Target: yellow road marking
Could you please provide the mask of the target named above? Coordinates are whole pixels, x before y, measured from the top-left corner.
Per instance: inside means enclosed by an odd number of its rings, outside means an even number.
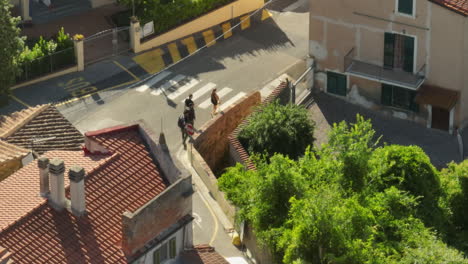
[[[83,99],[90,97],[100,92],[102,92],[117,88],[119,88],[119,87],[132,84],[138,81],[139,80],[135,80],[131,81],[124,83],[100,90],[97,91],[80,97],[73,98],[69,100],[55,104],[55,106],[60,106],[77,101]]]
[[[214,34],[213,30],[207,30],[202,33],[204,37],[205,41],[205,42],[207,45],[209,47],[215,44],[216,43]]]
[[[215,223],[215,226],[214,231],[210,240],[209,245],[212,246],[218,232],[218,220],[212,208],[209,204],[205,199],[201,193],[200,192],[199,196],[205,205],[208,209]]]
[[[191,55],[193,53],[197,50],[197,46],[195,42],[194,37],[190,37],[183,39],[181,42],[187,47],[188,51]]]
[[[172,43],[168,45],[169,52],[170,52],[173,62],[174,63],[175,63],[181,60],[181,56],[177,46],[176,43]]]
[[[130,75],[136,80],[140,80],[140,79],[126,68],[118,62],[117,61],[113,61],[114,63],[125,71]]]
[[[27,107],[31,107],[30,105],[21,100],[15,96],[11,94],[10,97],[19,103]]]
[[[271,17],[272,17],[272,12],[271,14],[268,10],[264,9],[262,11],[262,15],[261,20],[263,21]]]
[[[250,28],[250,16],[248,15],[244,15],[246,16],[241,17],[241,29],[243,30],[248,28],[249,26]]]
[[[162,56],[164,53],[161,49],[158,48],[134,57],[133,60],[138,64],[146,71],[151,74],[157,73],[158,72],[165,68],[165,64],[163,59]]]
[[[224,39],[226,39],[232,36],[231,26],[230,22],[228,22],[223,24],[222,23],[222,27],[224,35]]]

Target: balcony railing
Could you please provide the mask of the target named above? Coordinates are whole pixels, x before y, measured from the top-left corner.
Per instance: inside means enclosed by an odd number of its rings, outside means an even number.
[[[426,65],[422,66],[420,70],[416,74],[397,69],[392,69],[359,60],[356,59],[355,48],[352,48],[344,58],[344,71],[350,74],[364,78],[383,82],[397,86],[408,88],[413,90],[417,90],[425,80],[426,70]]]

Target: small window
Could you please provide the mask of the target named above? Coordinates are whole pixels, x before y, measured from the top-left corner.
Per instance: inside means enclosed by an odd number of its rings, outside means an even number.
[[[397,7],[398,13],[404,14],[406,15],[413,16],[414,14],[414,1],[416,0],[397,0]]]
[[[170,257],[171,259],[176,257],[177,253],[176,240],[176,238],[172,238],[169,242],[169,247]]]
[[[158,249],[154,251],[153,256],[153,264],[159,264],[161,263],[160,258],[160,249]]]
[[[419,105],[415,102],[416,92],[405,88],[384,84],[382,84],[382,89],[381,100],[382,104],[408,110],[415,112],[419,112]]]
[[[154,251],[153,256],[153,263],[155,264],[159,264],[161,263],[168,258],[168,254],[167,249],[168,251],[168,247],[167,243],[165,243],[158,249]]]

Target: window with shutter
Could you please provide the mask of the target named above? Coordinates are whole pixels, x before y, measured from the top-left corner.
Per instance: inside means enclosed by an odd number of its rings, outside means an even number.
[[[392,86],[386,84],[382,84],[381,98],[381,102],[384,106],[385,105],[391,106],[392,104]]]
[[[327,92],[343,96],[346,96],[347,92],[347,77],[346,75],[333,72],[327,72]]]
[[[171,259],[176,257],[177,253],[176,240],[176,238],[172,238],[169,242],[169,249],[170,257]]]
[[[384,44],[384,67],[389,68],[393,68],[394,64],[394,58],[395,38],[395,34],[391,33],[385,33]]]
[[[415,53],[414,55],[415,45],[415,41],[413,37],[405,36],[404,39],[404,53],[403,58],[404,56],[404,62],[403,69],[404,71],[413,73],[414,69],[413,70],[414,60]]]
[[[413,16],[414,14],[413,5],[415,0],[397,0],[398,6],[398,12],[402,14]]]
[[[419,105],[415,102],[416,92],[405,88],[384,84],[382,84],[381,103],[385,105],[391,106],[408,110],[415,112],[419,112]]]
[[[159,264],[161,263],[160,256],[160,249],[158,249],[154,251],[153,256],[153,264]]]

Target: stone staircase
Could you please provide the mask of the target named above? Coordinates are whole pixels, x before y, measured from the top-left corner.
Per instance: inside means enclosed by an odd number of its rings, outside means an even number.
[[[51,0],[51,8],[47,7],[42,1],[36,2],[32,0],[30,8],[31,8],[31,15],[33,24],[42,24],[50,22],[57,19],[79,14],[91,9],[91,3],[87,0]]]

